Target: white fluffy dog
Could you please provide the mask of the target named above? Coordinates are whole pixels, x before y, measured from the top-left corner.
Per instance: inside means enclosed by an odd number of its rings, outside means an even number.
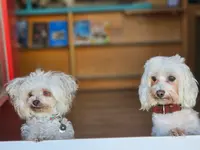
[[[195,135],[200,134],[200,121],[197,112],[192,109],[195,106],[198,93],[197,81],[195,79],[188,66],[184,63],[185,59],[177,55],[170,57],[166,57],[160,56],[154,57],[147,61],[144,68],[145,68],[141,81],[139,88],[139,96],[141,104],[141,109],[148,111],[151,107],[153,112],[152,119],[153,123],[152,134],[154,136],[165,136],[172,135],[176,136],[185,135]]]
[[[22,138],[25,140],[37,141],[46,140],[53,140],[70,139],[74,137],[74,132],[73,127],[70,121],[65,118],[65,114],[69,111],[74,97],[78,87],[75,81],[72,77],[61,72],[52,72],[54,71],[45,72],[39,69],[34,72],[30,73],[30,75],[25,77],[17,78],[11,81],[7,85],[6,90],[10,97],[12,103],[16,111],[20,117],[26,121],[26,123],[22,125],[21,130]]]

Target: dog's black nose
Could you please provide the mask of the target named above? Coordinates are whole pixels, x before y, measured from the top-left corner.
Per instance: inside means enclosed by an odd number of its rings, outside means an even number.
[[[164,96],[165,92],[164,90],[158,90],[156,93],[156,95],[160,98],[162,98]]]
[[[40,102],[39,100],[35,100],[32,102],[34,106],[38,106]]]

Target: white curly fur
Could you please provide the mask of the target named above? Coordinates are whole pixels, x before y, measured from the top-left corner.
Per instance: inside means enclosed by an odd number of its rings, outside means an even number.
[[[7,82],[6,90],[11,99],[11,102],[13,105],[20,118],[26,120],[26,123],[22,126],[21,131],[23,139],[28,140],[51,140],[73,138],[74,134],[73,126],[72,126],[70,121],[67,121],[64,117],[64,123],[67,127],[67,131],[63,133],[59,132],[59,128],[60,124],[58,118],[51,120],[52,115],[58,115],[62,117],[68,112],[69,112],[72,104],[73,99],[78,88],[78,86],[75,81],[74,78],[61,72],[57,72],[53,71],[45,72],[38,68],[35,72],[30,73],[30,75],[12,80],[8,83]],[[40,102],[39,106],[36,107],[33,103],[35,100],[39,100]],[[44,95],[44,89],[49,92],[48,95]]]
[[[51,120],[47,117],[40,118],[33,118],[29,120],[27,120],[25,124],[22,125],[21,129],[22,139],[30,141],[34,141],[51,140],[55,140],[70,139],[74,138],[74,132],[73,127],[70,121],[68,121],[65,117],[62,122],[62,123],[66,125],[66,127],[67,127],[65,132],[60,132],[59,127],[60,129],[60,123],[58,119]]]
[[[186,135],[200,134],[200,123],[198,113],[192,109],[195,105],[198,92],[197,82],[193,75],[188,66],[184,63],[185,59],[177,55],[169,57],[159,56],[149,59],[146,63],[144,67],[144,72],[142,76],[141,83],[139,87],[139,97],[141,104],[141,110],[148,110],[152,107],[158,104],[164,105],[167,104],[180,104],[183,110],[167,114],[161,114],[153,113],[152,119],[153,123],[152,135],[157,136],[165,136],[170,135],[170,131],[176,128],[183,130]],[[155,94],[157,90],[164,90],[166,96],[162,99],[156,98]],[[177,79],[171,83],[166,79],[170,76],[169,75],[172,75]],[[152,83],[152,76],[155,76],[157,79],[156,83]]]

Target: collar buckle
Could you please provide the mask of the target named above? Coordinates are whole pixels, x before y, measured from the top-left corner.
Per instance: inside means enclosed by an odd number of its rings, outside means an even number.
[[[162,107],[163,114],[166,114],[165,106],[163,104]]]

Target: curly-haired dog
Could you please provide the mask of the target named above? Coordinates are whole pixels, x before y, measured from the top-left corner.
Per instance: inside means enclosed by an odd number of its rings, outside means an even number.
[[[154,57],[147,61],[144,68],[145,68],[141,81],[139,88],[139,96],[141,104],[141,109],[148,111],[151,107],[153,112],[152,119],[153,123],[152,134],[154,136],[163,136],[172,135],[176,136],[181,135],[195,135],[200,134],[200,121],[197,112],[193,110],[194,105],[195,106],[198,93],[198,89],[197,82],[190,70],[188,66],[184,63],[185,59],[177,55],[170,57],[166,57],[160,56]]]
[[[45,72],[39,69],[34,72],[30,73],[30,75],[25,77],[17,78],[9,82],[6,87],[6,90],[16,111],[20,117],[26,121],[26,123],[22,125],[21,130],[22,138],[25,140],[41,141],[42,140],[53,140],[70,139],[74,137],[74,132],[73,127],[70,121],[65,118],[65,114],[69,111],[74,97],[78,87],[75,81],[72,77],[61,72],[52,72],[54,71]]]

